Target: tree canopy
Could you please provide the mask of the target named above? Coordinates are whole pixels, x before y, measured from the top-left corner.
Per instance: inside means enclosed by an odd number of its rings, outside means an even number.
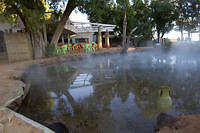
[[[148,40],[152,40],[155,30],[157,33],[157,37],[163,37],[165,33],[167,33],[172,30],[175,24],[181,31],[185,30],[188,31],[188,38],[190,33],[196,30],[199,25],[200,4],[200,0],[131,0],[80,0],[40,0],[0,0],[0,20],[15,22],[19,17],[25,25],[26,30],[30,36],[33,49],[39,49],[34,52],[39,57],[44,56],[45,50],[44,48],[46,44],[44,43],[43,32],[43,26],[48,20],[53,18],[54,22],[57,26],[54,33],[52,38],[51,43],[56,45],[61,34],[63,30],[64,26],[70,15],[73,10],[78,7],[80,11],[87,14],[90,21],[93,22],[106,23],[118,25],[115,29],[115,33],[120,41],[122,39],[124,15],[126,11],[127,21],[127,26],[126,35],[131,32],[133,28],[137,27],[137,29],[132,37],[134,41],[139,43]],[[42,48],[41,52],[35,52]]]
[[[172,30],[172,29],[174,25],[174,23],[173,23],[176,18],[176,16],[177,16],[174,8],[173,3],[169,2],[169,0],[161,0],[163,1],[157,0],[153,0],[150,5],[151,11],[152,23],[153,23],[157,33],[157,36],[159,39],[161,34],[161,38],[163,37],[165,33],[167,33]]]
[[[19,16],[21,20],[22,20],[25,26],[26,30],[30,30],[37,29],[42,25],[40,24],[51,17],[51,13],[47,13],[51,10],[50,9],[48,4],[46,4],[45,0],[36,0],[32,1],[26,0],[11,0],[13,1],[7,0],[2,0],[0,5],[4,8],[0,8],[0,15],[6,19],[8,20],[15,21]]]
[[[144,0],[133,0],[135,1],[131,2],[128,0],[116,0],[115,2],[111,0],[93,0],[91,1],[87,1],[84,5],[79,7],[80,11],[87,14],[88,15],[88,19],[92,22],[106,23],[118,25],[115,29],[115,33],[116,32],[120,40],[121,37],[122,39],[123,27],[124,11],[126,11],[127,17],[127,33],[130,33],[131,31],[134,27],[138,27],[137,32],[136,30],[135,35],[142,36],[141,40],[145,40],[151,39],[152,35],[152,26],[150,16],[151,11],[150,13],[149,4],[148,6],[149,1],[148,0],[142,1]]]

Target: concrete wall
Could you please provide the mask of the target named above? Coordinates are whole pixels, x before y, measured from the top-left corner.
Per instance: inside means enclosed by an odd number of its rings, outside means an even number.
[[[13,62],[25,60],[29,60],[32,59],[33,56],[32,52],[32,48],[28,40],[28,36],[27,33],[17,32],[15,33],[4,33],[4,35],[6,46],[8,58],[9,62]]]

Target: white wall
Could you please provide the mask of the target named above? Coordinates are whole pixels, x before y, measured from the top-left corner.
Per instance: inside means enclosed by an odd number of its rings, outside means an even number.
[[[2,22],[0,22],[0,31],[4,31],[10,29],[12,26],[10,23]]]
[[[89,43],[92,43],[93,41],[93,33],[78,33],[77,36],[73,37],[72,39],[72,43],[75,43],[75,39],[80,38],[88,38],[89,39]]]

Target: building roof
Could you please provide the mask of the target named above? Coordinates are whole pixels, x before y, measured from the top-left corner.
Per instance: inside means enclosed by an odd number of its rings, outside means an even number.
[[[75,33],[79,33],[92,32],[90,33],[98,32],[98,28],[99,26],[101,27],[101,31],[104,32],[109,31],[109,32],[113,31],[116,26],[117,25],[105,24],[97,23],[81,22],[74,22],[69,20],[69,22],[68,20],[64,28],[68,30],[73,31]]]

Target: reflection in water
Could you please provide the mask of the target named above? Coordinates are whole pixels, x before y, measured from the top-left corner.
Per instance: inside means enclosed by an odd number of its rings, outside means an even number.
[[[43,124],[48,124],[54,122],[62,122],[69,127],[70,132],[92,133],[96,132],[101,133],[151,133],[156,122],[156,117],[159,113],[164,112],[172,114],[178,114],[182,113],[191,114],[200,113],[200,104],[198,99],[200,98],[200,92],[199,88],[200,84],[200,71],[199,66],[200,60],[192,56],[184,57],[177,55],[162,55],[156,54],[142,53],[126,57],[117,55],[98,57],[94,57],[81,60],[70,61],[55,65],[55,64],[44,66],[33,66],[25,73],[24,78],[32,83],[31,86],[30,93],[20,109],[19,112]],[[171,96],[171,88],[173,88],[173,96]],[[70,67],[76,65],[77,69]],[[170,86],[168,87],[160,87],[162,86]]]
[[[71,84],[69,89],[68,90],[69,92],[77,102],[84,99],[85,98],[89,97],[94,92],[93,87],[91,84],[90,79],[91,81],[92,75],[90,74],[79,74],[79,76],[77,76],[74,82],[72,83],[74,84]]]
[[[107,67],[109,70],[110,66],[110,59],[108,57],[107,62]]]
[[[151,105],[145,110],[144,109],[144,114],[143,114],[145,119],[150,119],[157,116],[161,113],[168,113],[170,110],[172,106],[172,104],[171,91],[169,87],[164,87],[164,86],[159,89],[161,90],[158,90],[158,95],[156,101],[156,103]]]
[[[103,66],[102,62],[99,62],[99,72],[102,73]]]
[[[69,72],[69,68],[66,66],[58,66],[57,68],[56,66],[56,71],[59,72]]]
[[[161,88],[158,95],[157,104],[157,108],[159,111],[159,113],[166,113],[170,110],[172,106],[171,91],[169,87],[161,87]]]

